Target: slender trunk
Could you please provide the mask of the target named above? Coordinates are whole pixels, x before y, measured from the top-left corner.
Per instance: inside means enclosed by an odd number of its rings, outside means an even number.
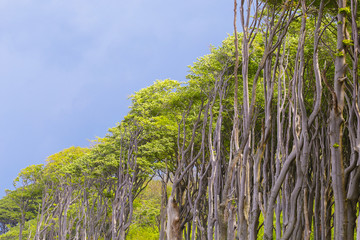
[[[23,230],[25,222],[25,214],[24,210],[21,210],[21,215],[19,223],[20,223],[19,226],[19,240],[22,240]]]
[[[343,41],[345,40],[345,24],[346,18],[344,12],[339,11],[337,18],[337,53],[335,61],[334,92],[333,106],[331,107],[329,130],[331,154],[332,176],[332,186],[334,194],[335,203],[334,224],[334,239],[337,240],[347,239],[346,233],[347,225],[347,220],[346,213],[347,213],[345,197],[345,189],[344,168],[342,136],[343,136],[343,124],[344,120],[343,115],[345,90],[344,89],[344,82],[346,77],[345,48]],[[346,8],[346,0],[338,0],[339,9]]]
[[[356,229],[357,236],[357,240],[360,240],[360,201],[358,204],[358,210],[359,208],[358,212],[357,225],[357,231]]]
[[[166,225],[166,215],[167,197],[167,181],[164,180],[166,179],[162,179],[161,184],[162,182],[161,189],[161,202],[160,221],[160,235],[159,240],[166,240],[165,230],[166,228],[165,223]],[[164,176],[164,177],[168,178],[165,176]],[[166,174],[167,176],[167,173]]]

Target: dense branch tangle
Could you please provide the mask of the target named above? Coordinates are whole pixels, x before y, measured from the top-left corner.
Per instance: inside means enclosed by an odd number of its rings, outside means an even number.
[[[177,203],[176,197],[185,204],[181,205],[179,211],[190,208],[186,215],[177,217],[182,224],[177,227],[177,239],[234,239],[236,235],[240,239],[354,239],[355,233],[359,236],[359,210],[360,166],[359,143],[360,125],[358,75],[359,32],[358,27],[359,21],[357,1],[339,1],[336,8],[326,1],[312,2],[303,0],[297,1],[272,2],[248,1],[235,2],[235,34],[237,14],[239,8],[242,33],[235,37],[235,47],[239,47],[240,57],[237,51],[226,64],[222,63],[222,71],[211,72],[211,81],[206,92],[205,108],[198,109],[203,113],[202,127],[207,124],[209,128],[200,130],[199,120],[193,124],[198,125],[203,139],[196,148],[194,141],[187,142],[189,148],[198,150],[204,159],[194,162],[193,154],[178,169],[192,170],[176,178],[169,203]],[[186,181],[188,187],[196,182],[196,188],[185,188],[186,195],[176,195],[179,181]],[[224,105],[224,99],[234,98],[234,109]],[[203,204],[199,204],[199,194],[207,197]],[[179,155],[186,156],[184,148],[179,149]],[[228,78],[231,73],[228,69],[234,69],[235,76]],[[207,218],[199,218],[199,213],[206,214]],[[224,120],[225,115],[234,117]],[[242,82],[241,88],[237,82]]]

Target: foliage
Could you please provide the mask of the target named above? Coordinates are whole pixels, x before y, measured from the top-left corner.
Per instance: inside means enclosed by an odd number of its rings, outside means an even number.
[[[36,229],[36,218],[33,218],[25,223],[25,227],[22,235],[23,239],[28,239],[28,238],[32,239],[34,237]],[[7,233],[2,235],[0,235],[0,240],[18,240],[19,238],[19,226],[13,226],[15,227],[11,227]]]
[[[159,239],[159,224],[161,196],[161,182],[156,180],[152,180],[147,187],[139,196],[134,202],[134,215],[133,220],[128,237],[128,239]]]

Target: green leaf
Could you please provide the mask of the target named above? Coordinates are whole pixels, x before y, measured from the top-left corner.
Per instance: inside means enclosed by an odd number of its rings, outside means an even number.
[[[351,15],[350,14],[351,12],[349,7],[344,7],[346,8],[339,8],[338,13],[343,14]]]
[[[353,46],[354,45],[353,40],[350,39],[346,39],[342,41],[345,45],[349,46]]]

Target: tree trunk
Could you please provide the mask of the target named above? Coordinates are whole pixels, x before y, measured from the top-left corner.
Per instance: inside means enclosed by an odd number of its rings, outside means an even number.
[[[167,208],[167,218],[168,216],[167,223],[167,239],[170,240],[181,240],[182,238],[181,239],[180,223],[179,208],[177,203],[173,196],[170,196],[168,201]]]
[[[331,156],[332,174],[332,186],[334,194],[335,203],[334,224],[334,239],[337,240],[347,239],[346,233],[347,225],[347,220],[346,213],[347,213],[345,197],[345,187],[343,155],[342,156],[343,148],[342,138],[343,134],[343,126],[344,120],[343,115],[345,90],[344,89],[344,83],[346,76],[345,50],[343,40],[345,40],[345,22],[346,20],[344,12],[339,11],[337,18],[337,53],[335,61],[334,92],[333,106],[331,107],[329,129]],[[346,7],[346,0],[338,0],[338,5],[339,9]]]
[[[166,240],[165,230],[166,228],[165,223],[166,225],[166,215],[167,197],[167,180],[166,182],[163,178],[161,182],[162,183],[161,188],[161,201],[160,220],[160,235],[159,240]]]
[[[21,215],[19,225],[19,240],[22,240],[23,230],[25,222],[25,213],[22,209],[21,211]]]

